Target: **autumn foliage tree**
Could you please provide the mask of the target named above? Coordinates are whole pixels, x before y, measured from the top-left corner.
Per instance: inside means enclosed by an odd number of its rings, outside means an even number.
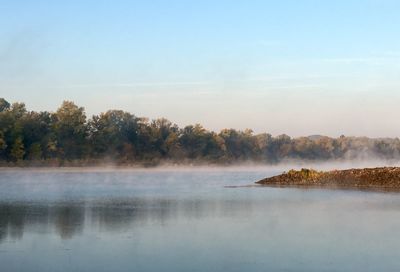
[[[85,109],[70,101],[64,101],[55,112],[39,112],[27,110],[24,103],[11,103],[0,97],[0,164],[5,165],[37,163],[67,164],[74,162],[79,165],[111,161],[122,164],[150,163],[152,165],[163,162],[180,163],[191,163],[196,162],[224,164],[250,162],[272,164],[290,160],[332,160],[366,158],[375,157],[385,159],[400,159],[400,142],[398,138],[373,139],[365,137],[348,137],[342,136],[335,138],[317,135],[294,138],[284,134],[276,136],[266,133],[256,134],[251,130],[224,129],[219,132],[209,131],[200,124],[190,125],[181,128],[165,118],[151,120],[136,116],[123,110],[110,110],[87,119]]]

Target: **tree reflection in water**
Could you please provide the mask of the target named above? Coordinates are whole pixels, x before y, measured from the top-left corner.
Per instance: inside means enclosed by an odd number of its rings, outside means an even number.
[[[195,199],[191,200],[153,199],[120,199],[116,200],[108,200],[81,202],[74,201],[49,203],[43,202],[0,202],[0,243],[8,239],[22,239],[25,231],[30,231],[40,233],[47,233],[50,231],[55,231],[61,239],[69,239],[82,233],[86,226],[92,228],[97,228],[102,231],[120,231],[137,226],[142,226],[148,223],[152,224],[155,223],[162,225],[167,224],[170,219],[175,219],[180,216],[187,218],[201,218],[209,216],[213,217],[230,216],[236,216],[239,212],[244,217],[251,212],[251,206],[255,203],[241,200],[203,200]]]

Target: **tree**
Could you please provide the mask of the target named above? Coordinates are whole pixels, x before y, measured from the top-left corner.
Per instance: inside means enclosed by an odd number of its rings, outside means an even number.
[[[255,134],[249,129],[244,130],[224,129],[217,133],[209,131],[199,124],[187,126],[181,129],[175,124],[164,118],[157,119],[150,121],[146,118],[139,118],[128,112],[117,110],[112,110],[93,116],[87,123],[84,107],[79,107],[70,101],[64,101],[56,113],[27,111],[24,103],[9,103],[4,98],[0,98],[0,163],[17,162],[24,160],[47,160],[51,162],[59,160],[76,160],[80,162],[90,159],[114,159],[118,162],[124,162],[128,163],[137,162],[155,164],[162,160],[171,160],[181,162],[188,162],[199,160],[215,163],[228,163],[249,160],[260,162],[275,163],[288,159],[324,160],[339,159],[369,158],[373,155],[383,159],[400,159],[400,140],[396,138],[371,139],[366,137],[350,137],[342,136],[335,138],[317,135],[305,137],[291,138],[287,135],[281,135],[274,137],[267,133]]]
[[[56,136],[59,153],[60,157],[68,160],[73,159],[80,159],[84,158],[87,154],[87,149],[86,140],[88,128],[86,122],[86,116],[83,107],[79,107],[70,101],[64,101],[60,107],[55,114],[54,131]]]
[[[1,130],[0,132],[0,158],[5,158],[3,157],[4,155],[4,151],[6,150],[7,146],[6,142],[4,138],[3,132]]]
[[[10,107],[8,102],[3,102],[3,108],[6,110],[0,111],[0,129],[3,142],[4,140],[3,147],[6,147],[2,152],[7,160],[15,160],[15,159],[12,153],[12,149],[15,145],[16,142],[22,141],[23,137],[22,133],[23,125],[21,121],[24,116],[25,116],[26,112],[25,104],[21,103],[13,103]],[[17,150],[13,150],[17,153]]]
[[[237,131],[233,129],[225,129],[220,132],[219,136],[224,139],[226,147],[227,156],[234,160],[249,160],[255,157],[259,152],[257,144],[257,139],[253,135],[253,131],[249,129],[242,131]]]
[[[169,134],[164,143],[165,144],[165,148],[168,155],[168,157],[176,159],[182,159],[184,156],[181,146],[179,142],[179,137],[180,135],[178,130],[177,132],[173,132]]]
[[[40,160],[42,157],[42,149],[40,143],[32,143],[29,148],[27,157],[31,160]]]
[[[31,111],[26,113],[20,120],[22,128],[21,133],[24,140],[24,143],[28,151],[27,158],[36,160],[42,157],[47,158],[53,157],[52,150],[46,148],[50,142],[54,141],[55,135],[52,130],[53,120],[54,119],[52,114],[48,112],[35,112]]]
[[[16,119],[19,119],[24,116],[27,112],[26,107],[24,103],[17,103],[17,102],[12,104],[10,109],[12,113]]]
[[[11,157],[13,160],[18,162],[19,161],[23,160],[23,158],[25,154],[24,147],[23,143],[22,138],[18,137],[15,141],[13,145],[12,146],[11,153]]]
[[[2,112],[8,110],[10,107],[10,103],[3,98],[0,98],[0,112]]]
[[[136,117],[130,113],[118,110],[112,110],[102,113],[98,116],[93,116],[92,120],[89,123],[89,128],[90,140],[92,144],[92,151],[95,156],[106,156],[115,158],[120,156],[133,158],[135,154],[135,146],[137,143],[138,125],[138,121]]]
[[[190,125],[183,128],[181,132],[181,136],[179,140],[180,144],[183,148],[185,151],[187,158],[191,159],[195,159],[201,157],[205,146],[206,145],[204,140],[206,132],[206,131],[201,125],[197,124],[194,126]]]
[[[150,138],[151,144],[154,148],[157,153],[163,158],[170,157],[169,154],[172,150],[176,151],[179,147],[179,129],[177,125],[173,124],[168,120],[164,118],[158,118],[160,119],[153,120],[150,125]]]
[[[319,154],[315,154],[314,143],[309,137],[301,137],[293,141],[292,154],[297,157],[302,158],[310,159],[314,159]]]
[[[270,154],[270,161],[275,163],[281,161],[282,159],[290,157],[292,153],[292,142],[291,138],[287,135],[285,133],[274,138],[272,138],[267,147],[267,153]]]

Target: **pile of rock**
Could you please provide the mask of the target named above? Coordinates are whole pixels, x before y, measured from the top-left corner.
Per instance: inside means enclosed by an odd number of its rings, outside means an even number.
[[[288,185],[321,186],[359,187],[400,188],[400,167],[381,167],[377,168],[352,169],[344,170],[318,171],[311,169],[291,170],[280,175],[267,178],[261,180],[255,183],[266,185],[274,185],[283,186]]]

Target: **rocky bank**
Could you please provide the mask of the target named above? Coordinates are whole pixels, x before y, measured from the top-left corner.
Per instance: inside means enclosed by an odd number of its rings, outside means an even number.
[[[318,171],[311,169],[291,170],[280,175],[275,176],[263,179],[257,182],[257,184],[275,186],[317,186],[340,187],[380,188],[395,189],[400,189],[400,167],[379,167],[377,168],[351,169],[343,170],[322,171]]]

